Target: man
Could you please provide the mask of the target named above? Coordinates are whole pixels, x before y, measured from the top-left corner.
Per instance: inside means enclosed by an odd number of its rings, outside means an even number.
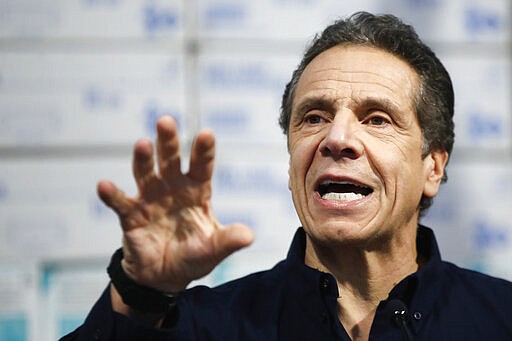
[[[210,204],[215,139],[209,130],[199,132],[192,148],[188,174],[181,173],[178,141],[175,122],[165,116],[157,122],[156,156],[158,173],[154,171],[152,143],[145,140],[137,142],[134,152],[133,172],[139,191],[138,198],[129,198],[108,181],[100,182],[98,192],[103,201],[119,215],[123,232],[123,248],[114,255],[108,269],[112,282],[83,325],[63,340],[109,339],[113,340],[493,340],[512,339],[512,285],[508,282],[459,268],[441,260],[432,230],[418,225],[419,216],[430,204],[445,176],[445,169],[453,143],[453,92],[449,75],[431,50],[421,42],[412,29],[394,17],[358,13],[328,27],[311,45],[286,88],[283,97],[280,123],[289,140],[289,186],[302,227],[298,230],[286,259],[271,270],[251,275],[215,288],[199,287],[185,290],[190,282],[208,273],[226,256],[251,243],[253,236],[249,228],[239,224],[221,226],[215,219]]]

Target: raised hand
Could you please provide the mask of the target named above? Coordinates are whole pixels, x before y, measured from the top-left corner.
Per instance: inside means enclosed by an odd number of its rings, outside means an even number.
[[[109,181],[101,181],[98,185],[98,194],[105,204],[114,210],[119,217],[123,233],[123,244],[124,258],[122,264],[124,270],[135,282],[166,292],[175,293],[185,289],[190,282],[207,274],[226,257],[237,250],[250,244],[253,239],[252,231],[244,225],[234,224],[223,226],[215,219],[211,206],[211,184],[214,162],[214,137],[211,131],[205,130],[198,133],[191,150],[189,170],[186,174],[182,173],[179,149],[179,141],[175,122],[169,115],[158,119],[156,148],[157,172],[155,166],[153,146],[150,140],[139,140],[134,147],[133,172],[138,189],[138,197],[130,198]]]

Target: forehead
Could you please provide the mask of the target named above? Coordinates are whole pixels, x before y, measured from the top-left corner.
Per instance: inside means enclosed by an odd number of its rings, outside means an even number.
[[[382,98],[401,107],[407,106],[413,108],[415,95],[419,84],[419,77],[415,71],[408,63],[386,51],[373,47],[353,45],[340,45],[331,48],[321,53],[308,64],[300,78],[295,91],[293,108],[303,100],[321,97],[326,100],[330,98],[334,101],[357,100],[364,101],[365,97]]]

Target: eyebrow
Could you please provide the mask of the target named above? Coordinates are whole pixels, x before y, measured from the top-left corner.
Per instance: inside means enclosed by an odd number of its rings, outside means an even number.
[[[330,110],[334,109],[335,105],[335,101],[329,98],[324,96],[320,97],[315,97],[311,96],[313,97],[306,98],[301,101],[298,105],[296,109],[297,114],[302,114],[312,108],[317,108],[331,111]]]
[[[401,111],[399,106],[392,101],[388,98],[384,97],[366,97],[359,99],[351,99],[355,103],[351,104],[356,107],[373,108],[371,107],[379,108],[389,113],[398,113]],[[306,111],[312,108],[317,108],[329,111],[334,110],[336,105],[335,103],[336,101],[328,97],[322,96],[324,97],[312,97],[303,99],[297,106],[296,111],[299,115],[303,115]]]
[[[367,97],[360,100],[355,100],[357,106],[361,106],[366,108],[370,108],[374,107],[379,108],[389,113],[397,113],[401,112],[400,107],[393,102],[389,98],[381,97]]]

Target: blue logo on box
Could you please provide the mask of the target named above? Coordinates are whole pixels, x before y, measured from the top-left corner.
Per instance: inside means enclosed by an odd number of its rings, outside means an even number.
[[[144,27],[148,33],[154,33],[160,31],[172,29],[176,28],[178,24],[178,15],[169,9],[161,8],[154,6],[147,6],[144,10]]]
[[[502,26],[501,21],[499,13],[494,12],[489,9],[484,10],[476,8],[469,8],[465,10],[465,26],[468,32],[472,34],[492,32],[498,32]]]
[[[239,25],[240,21],[246,16],[246,8],[241,4],[231,3],[229,4],[223,4],[212,6],[207,9],[205,13],[205,17],[204,21],[207,27],[226,26],[230,26]]]
[[[181,131],[182,129],[182,124],[180,115],[176,111],[168,110],[170,109],[160,107],[156,104],[148,104],[145,109],[145,124],[146,130],[151,136],[155,135],[156,122],[159,117],[166,115],[172,116],[175,119],[178,130]]]
[[[438,6],[440,4],[440,0],[408,0],[408,3],[411,7],[418,8],[432,7],[431,8]]]
[[[114,91],[108,91],[95,86],[90,86],[85,89],[82,96],[83,100],[84,106],[89,109],[97,109],[104,108],[112,110],[113,109],[119,108],[121,102],[121,98],[120,94]]]
[[[475,224],[474,241],[478,249],[482,250],[494,248],[502,246],[507,246],[509,238],[508,232],[505,227],[501,226],[494,225],[488,222],[481,221],[477,221]]]
[[[119,4],[120,2],[120,0],[83,0],[83,4],[91,7],[96,6],[115,6]]]
[[[220,191],[231,192],[250,192],[254,194],[271,193],[279,193],[283,187],[279,180],[265,167],[252,167],[249,169],[233,169],[231,165],[228,166],[223,165],[219,166],[214,174],[214,182],[218,187]]]
[[[276,88],[280,90],[284,86],[284,82],[280,80],[277,76],[273,74],[266,68],[264,63],[258,62],[249,62],[236,64],[223,62],[224,63],[216,63],[209,66],[206,72],[207,80],[207,84],[213,88],[237,89],[237,90],[250,88],[271,91]]]
[[[207,114],[206,125],[212,128],[218,132],[226,132],[244,134],[247,132],[249,121],[247,110],[243,108],[220,108],[213,110]]]
[[[471,139],[478,140],[490,138],[494,139],[499,138],[503,136],[503,125],[500,118],[494,117],[490,117],[484,113],[478,112],[471,112],[468,117],[469,123],[469,132]]]

